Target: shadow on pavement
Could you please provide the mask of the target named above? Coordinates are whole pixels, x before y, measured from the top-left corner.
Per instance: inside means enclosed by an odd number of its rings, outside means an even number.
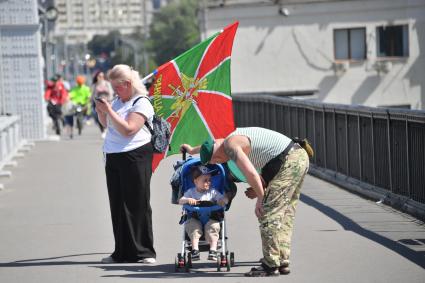
[[[65,258],[92,255],[104,255],[108,253],[88,253],[84,254],[75,254],[55,257],[31,259],[22,260],[5,263],[0,263],[0,267],[32,267],[78,265],[87,265],[87,266],[101,269],[107,272],[116,271],[131,272],[130,274],[116,275],[105,275],[101,277],[145,278],[184,278],[207,277],[244,277],[243,273],[226,272],[224,267],[220,272],[216,271],[215,263],[202,262],[192,264],[194,265],[190,272],[185,272],[183,269],[178,272],[175,271],[175,265],[170,263],[171,264],[148,265],[140,263],[124,264],[102,264],[98,261],[75,261],[69,260],[55,261],[55,260]],[[235,267],[242,266],[252,267],[258,264],[258,262],[251,262],[236,262]]]
[[[382,245],[383,246],[397,253],[412,262],[425,269],[425,253],[415,251],[397,242],[387,238],[372,231],[366,229],[362,227],[358,224],[349,218],[337,211],[330,207],[323,204],[304,194],[301,194],[300,200],[306,204],[315,208],[324,214],[331,218],[337,222],[346,230],[351,231]]]
[[[97,264],[100,262],[98,261],[70,261],[72,260],[64,261],[50,261],[52,260],[66,258],[70,257],[74,257],[90,255],[105,255],[108,253],[87,253],[85,254],[77,254],[46,258],[28,259],[16,261],[5,263],[0,263],[0,267],[21,267],[40,266],[44,266],[67,265],[82,265]]]
[[[105,272],[117,271],[132,272],[128,274],[116,275],[105,275],[101,277],[110,278],[118,277],[127,278],[153,278],[151,279],[160,278],[185,278],[208,277],[244,277],[244,273],[232,273],[232,269],[230,272],[224,271],[223,268],[219,273],[214,266],[214,264],[201,263],[199,264],[194,264],[194,268],[191,269],[190,272],[185,272],[184,269],[178,272],[176,272],[174,268],[174,264],[150,265],[144,265],[140,264],[138,265],[111,265],[93,266],[91,267],[102,268]],[[199,270],[200,267],[204,270]],[[208,268],[208,270],[204,269]]]

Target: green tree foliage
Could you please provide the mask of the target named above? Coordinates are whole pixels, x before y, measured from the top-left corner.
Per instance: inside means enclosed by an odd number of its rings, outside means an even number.
[[[198,25],[197,11],[198,5],[198,1],[194,0],[180,0],[172,3],[164,7],[157,13],[154,16],[150,29],[149,49],[157,65],[160,65],[176,57],[180,54],[189,49],[200,41],[200,35]]]
[[[119,31],[112,31],[105,35],[95,35],[92,39],[88,44],[87,46],[90,51],[96,56],[101,55],[99,54],[105,53],[109,56],[110,56],[112,51],[116,51],[113,49],[115,49],[117,42],[121,35]]]
[[[113,66],[119,64],[125,64],[133,67],[134,63],[133,55],[127,52],[126,53],[122,47],[118,47],[114,53],[113,51],[113,56],[111,56],[111,65]]]
[[[105,35],[95,35],[91,41],[86,45],[90,51],[95,57],[99,57],[103,53],[107,54],[110,61],[110,65],[113,66],[117,64],[126,64],[131,66],[134,65],[134,58],[132,53],[131,55],[132,50],[126,50],[122,43],[122,37],[119,31],[112,31]]]

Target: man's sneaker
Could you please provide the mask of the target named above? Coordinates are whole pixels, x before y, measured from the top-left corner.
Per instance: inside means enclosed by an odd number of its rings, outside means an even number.
[[[214,250],[210,250],[208,256],[208,260],[217,261],[217,251]]]
[[[282,275],[286,275],[290,273],[290,271],[289,264],[287,263],[283,263],[279,268],[279,273]]]
[[[191,251],[191,257],[192,261],[199,261],[200,259],[200,254],[199,250],[195,250],[195,249]]]
[[[250,271],[245,273],[244,275],[248,277],[262,277],[275,276],[279,276],[279,269],[276,267],[269,267],[266,265],[262,263],[260,266],[251,268],[251,270]]]
[[[149,264],[153,264],[156,263],[156,259],[151,257],[149,258],[145,258],[143,259],[143,263]]]
[[[109,257],[102,258],[101,263],[106,264],[116,263],[116,261],[111,257],[113,256],[107,256]]]

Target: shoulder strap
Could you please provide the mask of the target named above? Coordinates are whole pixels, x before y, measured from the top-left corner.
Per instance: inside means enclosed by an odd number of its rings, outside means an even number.
[[[139,97],[135,99],[132,105],[132,106],[136,105],[136,104],[141,98],[145,98],[149,100],[148,101],[151,103],[150,99],[146,96],[139,96]],[[152,136],[153,135],[154,135],[153,129],[152,128],[149,124],[147,120],[146,119],[145,124],[149,130]]]
[[[137,102],[142,98],[144,97],[142,96],[140,96],[136,98],[133,103],[132,106],[136,105]]]

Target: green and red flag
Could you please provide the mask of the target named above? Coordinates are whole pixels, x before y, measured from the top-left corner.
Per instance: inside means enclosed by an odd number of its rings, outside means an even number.
[[[195,146],[199,145],[209,137],[214,138],[223,138],[235,130],[231,95],[230,66],[233,41],[238,25],[237,21],[172,60],[160,66],[154,73],[155,80],[150,89],[150,93],[156,113],[168,121],[171,126],[171,136],[170,147],[166,153],[154,155],[153,170],[164,157],[179,153],[180,144],[186,143]]]

